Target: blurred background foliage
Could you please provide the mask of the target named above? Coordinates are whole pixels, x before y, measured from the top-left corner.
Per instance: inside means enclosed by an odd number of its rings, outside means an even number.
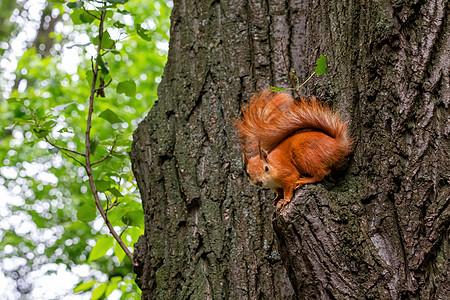
[[[96,56],[95,39],[98,34],[98,21],[88,17],[81,5],[92,11],[96,11],[95,3],[103,1],[24,0],[20,1],[1,1],[0,6],[0,126],[0,299],[140,299],[140,292],[134,281],[131,263],[110,235],[96,209],[84,168],[50,145],[44,139],[70,149],[84,152],[84,145],[92,66]],[[95,101],[91,137],[92,162],[103,158],[114,143],[115,151],[108,159],[94,166],[93,173],[105,208],[111,207],[107,216],[130,248],[143,232],[143,213],[127,153],[132,142],[132,132],[157,99],[156,88],[161,79],[168,49],[171,1],[157,0],[108,0],[108,13],[105,28],[106,39],[103,72],[106,84],[111,81],[105,91],[105,97],[97,97]]]

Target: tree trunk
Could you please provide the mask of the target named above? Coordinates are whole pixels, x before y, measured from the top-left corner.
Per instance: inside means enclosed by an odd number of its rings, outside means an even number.
[[[448,19],[448,1],[299,1],[272,0],[267,2],[234,0],[208,1],[174,1],[169,57],[159,91],[159,100],[135,132],[131,156],[144,207],[146,230],[135,247],[137,280],[143,291],[143,299],[443,299],[449,295],[449,162],[448,124],[450,31]],[[271,86],[290,87],[279,40],[284,37],[286,59],[298,76],[305,78],[314,71],[314,63],[320,54],[326,54],[329,62],[328,73],[309,82],[303,94],[315,94],[335,107],[349,120],[354,143],[354,152],[343,169],[320,183],[303,187],[286,209],[276,214],[271,201],[273,193],[250,186],[244,173],[240,150],[232,124],[240,114],[240,107],[254,92]]]

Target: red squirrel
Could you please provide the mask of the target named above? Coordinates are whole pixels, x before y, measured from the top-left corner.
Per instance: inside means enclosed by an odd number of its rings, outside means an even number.
[[[301,98],[295,101],[290,94],[282,92],[276,93],[269,90],[265,90],[251,97],[250,104],[242,108],[242,118],[235,122],[235,126],[240,136],[244,161],[250,182],[258,186],[270,188],[276,192],[275,204],[279,210],[291,201],[294,190],[305,184],[320,181],[333,170],[339,168],[343,163],[347,155],[352,152],[351,141],[347,132],[347,122],[342,121],[337,113],[332,112],[330,108],[313,97],[307,100]]]

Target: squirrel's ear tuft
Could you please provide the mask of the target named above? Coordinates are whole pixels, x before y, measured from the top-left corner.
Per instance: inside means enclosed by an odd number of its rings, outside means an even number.
[[[268,163],[267,159],[268,153],[264,150],[261,148],[261,144],[259,140],[258,143],[258,147],[260,159],[267,163]]]
[[[245,165],[248,165],[248,162],[249,160],[245,151],[243,151],[243,161]]]
[[[261,149],[260,151],[260,155],[261,161],[262,159],[265,163],[269,164],[267,157],[268,157],[268,153],[266,151]]]

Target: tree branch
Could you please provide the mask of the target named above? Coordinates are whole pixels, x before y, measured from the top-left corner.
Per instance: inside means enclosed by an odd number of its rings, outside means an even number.
[[[68,148],[60,146],[50,141],[49,141],[47,137],[44,138],[46,142],[50,144],[52,146],[60,150],[62,150],[70,152],[84,157],[85,155],[85,153],[77,152],[79,151],[72,150]]]
[[[85,149],[85,154],[86,164],[85,168],[89,179],[89,183],[93,194],[94,195],[95,203],[111,234],[116,240],[127,255],[130,259],[134,265],[133,255],[130,251],[126,246],[114,229],[107,216],[101,204],[99,197],[92,174],[92,164],[90,160],[90,135],[92,118],[93,112],[94,100],[96,88],[95,89],[99,69],[98,60],[101,54],[101,45],[103,33],[103,28],[106,12],[106,10],[102,10],[99,27],[99,32],[97,50],[97,57],[93,71],[93,78],[91,87],[91,91],[89,99],[89,107],[87,121],[87,125],[85,141],[86,146]]]

